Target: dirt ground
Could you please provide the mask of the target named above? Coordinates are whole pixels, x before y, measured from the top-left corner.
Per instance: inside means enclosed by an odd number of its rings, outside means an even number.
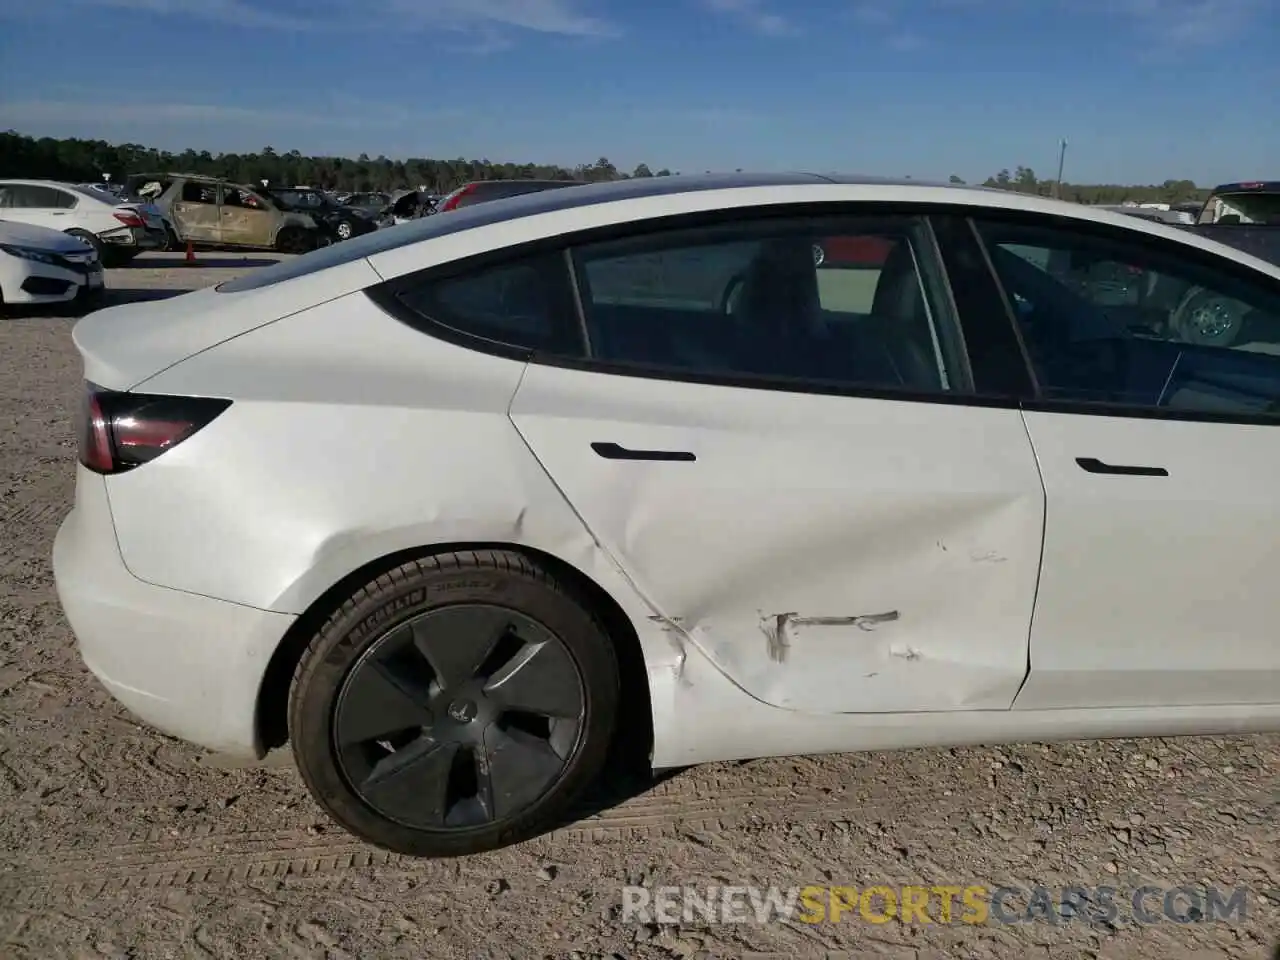
[[[0,852],[0,958],[538,958],[841,957],[942,958],[1271,958],[1280,932],[1280,737],[1210,738],[909,752],[725,764],[682,771],[550,837],[494,854],[449,862],[413,862],[365,848],[331,825],[308,797],[287,758],[240,768],[143,727],[109,699],[82,666],[56,600],[48,559],[54,533],[72,498],[74,444],[71,419],[81,376],[65,315],[0,320]],[[871,923],[853,911],[838,923],[639,923],[622,918],[623,885],[894,886],[939,884],[1031,887],[1112,886],[1127,892],[1144,885],[1250,887],[1244,915],[1228,921],[1136,924],[1123,911],[1113,922]],[[115,302],[206,284],[253,267],[237,256],[204,254],[195,268],[155,255],[108,276]]]

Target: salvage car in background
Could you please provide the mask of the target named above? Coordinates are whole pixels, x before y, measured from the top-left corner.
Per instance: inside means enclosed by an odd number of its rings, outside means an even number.
[[[21,306],[35,306],[78,301],[90,301],[100,296],[104,289],[103,267],[95,248],[79,238],[57,230],[0,219],[0,310]]]
[[[103,309],[73,329],[86,377],[75,503],[53,546],[58,593],[89,669],[144,721],[210,748],[254,757],[290,739],[300,774],[321,806],[354,835],[417,856],[464,854],[512,843],[563,823],[616,744],[636,744],[657,769],[742,758],[918,746],[1280,730],[1279,447],[1280,353],[1280,267],[1177,227],[1012,192],[799,174],[643,178],[502,200],[384,230],[171,300]],[[1246,324],[1229,346],[1183,337],[1181,299],[1115,304],[1101,279],[1122,271],[1140,288],[1195,287],[1240,304]],[[834,270],[859,273],[856,285],[823,279]]]
[[[1271,261],[1280,263],[1280,181],[1248,181],[1220,185],[1213,190],[1196,219],[1195,231]]]
[[[394,192],[386,206],[378,213],[376,222],[379,227],[393,226],[436,213],[436,207],[431,195],[421,191],[407,189]]]
[[[392,195],[387,193],[376,192],[362,192],[345,195],[339,195],[342,205],[361,210],[371,217],[377,217],[380,213],[392,200]]]
[[[303,187],[285,188],[268,187],[263,190],[282,210],[303,213],[313,218],[321,229],[326,231],[334,241],[342,241],[371,232],[377,228],[377,223],[364,209],[337,203],[321,191]]]
[[[577,185],[581,185],[581,181],[545,180],[531,180],[490,180],[470,182],[459,187],[439,200],[435,207],[436,211],[442,213],[462,209],[475,204]]]
[[[148,203],[123,203],[109,192],[53,181],[0,179],[0,217],[11,222],[53,229],[76,237],[93,246],[101,262],[108,267],[123,265],[143,251],[163,248],[164,244],[164,228],[159,209]]]
[[[215,178],[182,174],[138,174],[127,179],[127,190],[132,195],[151,197],[163,215],[170,233],[170,245],[177,248],[189,243],[196,246],[265,249],[288,253],[301,253],[327,244],[331,239],[310,215],[282,209],[260,189]]]

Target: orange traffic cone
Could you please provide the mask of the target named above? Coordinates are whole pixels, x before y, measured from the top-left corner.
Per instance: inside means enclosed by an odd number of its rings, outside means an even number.
[[[186,247],[185,262],[190,264],[195,262],[195,258],[193,245],[191,241],[188,241]]]

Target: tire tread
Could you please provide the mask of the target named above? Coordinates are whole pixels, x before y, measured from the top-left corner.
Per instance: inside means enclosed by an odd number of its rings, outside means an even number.
[[[488,570],[530,581],[568,601],[588,620],[607,646],[615,683],[608,740],[612,738],[612,725],[617,722],[617,664],[606,624],[592,604],[542,566],[526,555],[515,550],[495,549],[471,549],[429,554],[406,562],[379,575],[353,591],[345,601],[332,611],[312,637],[294,669],[289,686],[288,728],[298,750],[295,732],[299,729],[302,695],[316,671],[320,669],[328,653],[361,608],[384,602],[416,578],[436,576],[453,571]],[[602,756],[594,773],[599,774],[604,760]]]

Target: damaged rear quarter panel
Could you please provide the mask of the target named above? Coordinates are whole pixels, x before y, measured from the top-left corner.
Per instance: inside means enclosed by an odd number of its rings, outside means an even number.
[[[826,712],[885,712],[1009,708],[1026,675],[1028,635],[1037,579],[1045,507],[1039,471],[1017,410],[789,393],[652,380],[530,365],[512,404],[512,419],[565,495],[650,604],[735,683],[766,704],[792,709]],[[693,453],[693,462],[617,460],[596,456],[591,445],[603,441],[633,449]]]
[[[365,564],[395,552],[444,544],[489,543],[531,547],[554,556],[585,574],[612,596],[638,629],[655,701],[668,703],[684,653],[682,645],[646,618],[654,612],[639,601],[608,555],[602,552],[531,455],[506,414],[525,364],[464,349],[423,335],[389,317],[356,292],[288,316],[174,364],[141,385],[146,391],[234,397],[233,405],[213,423],[144,468],[108,479],[108,494],[124,562],[134,575],[148,582],[277,612],[300,613],[334,583]]]

